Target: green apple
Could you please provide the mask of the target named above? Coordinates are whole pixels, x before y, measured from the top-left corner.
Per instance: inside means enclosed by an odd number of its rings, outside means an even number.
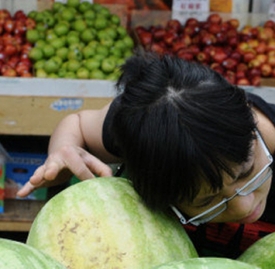
[[[75,18],[76,10],[72,8],[65,8],[60,12],[60,16],[62,20],[69,22],[73,21]]]
[[[59,78],[58,74],[52,73],[50,73],[50,75],[49,73],[47,77],[50,78],[54,79]]]
[[[120,23],[121,21],[119,16],[115,14],[111,14],[110,16],[110,20],[112,24],[116,25],[120,25]]]
[[[106,18],[102,17],[97,17],[94,21],[94,27],[96,30],[100,30],[106,28],[108,25],[108,20]]]
[[[90,73],[88,69],[84,67],[80,67],[76,72],[76,77],[79,79],[89,79],[90,75]]]
[[[85,60],[84,65],[89,71],[95,70],[100,68],[101,64],[101,61],[94,58],[90,58],[90,59]]]
[[[58,74],[58,77],[63,78],[64,78],[67,72],[66,69],[62,68],[60,68],[57,74]]]
[[[45,32],[48,28],[49,27],[45,24],[41,22],[37,22],[39,23],[36,23],[35,29],[41,34],[41,32]]]
[[[33,19],[36,20],[36,16],[38,12],[39,11],[34,10],[30,11],[27,15],[28,17]]]
[[[47,72],[43,69],[37,69],[35,73],[35,76],[38,78],[47,78]]]
[[[50,29],[46,31],[46,35],[45,38],[47,42],[50,42],[54,39],[58,37],[54,32],[53,29]]]
[[[123,53],[121,49],[113,46],[113,47],[110,48],[109,53],[109,54],[117,57],[118,58],[119,58],[123,57]]]
[[[45,44],[45,45],[41,47],[45,58],[47,58],[47,59],[53,56],[54,54],[55,56],[55,48],[50,44]]]
[[[100,79],[105,79],[105,75],[101,70],[97,69],[98,70],[94,70],[90,72],[90,78],[93,79],[98,79],[102,80]]]
[[[70,7],[77,8],[79,5],[80,4],[80,0],[67,0],[67,6]]]
[[[117,39],[119,40],[116,40],[114,44],[114,48],[116,48],[122,50],[122,51],[126,49],[126,45],[122,39]]]
[[[113,46],[114,42],[114,40],[110,38],[107,37],[105,38],[100,39],[100,44],[105,47],[110,48]]]
[[[82,49],[82,54],[84,58],[84,59],[88,59],[94,56],[96,52],[95,48],[91,46],[88,45],[86,46]]]
[[[68,54],[69,50],[67,47],[60,47],[62,48],[58,48],[56,51],[56,55],[62,59],[63,61],[67,59]]]
[[[53,60],[58,64],[59,68],[62,66],[63,62],[62,58],[58,57],[60,56],[54,55],[51,59]]]
[[[132,56],[133,54],[132,50],[130,50],[128,49],[124,51],[123,55],[124,59],[126,59]]]
[[[101,62],[102,60],[106,58],[106,56],[101,54],[96,54],[96,56],[95,54],[93,58]]]
[[[56,49],[57,49],[61,48],[65,46],[66,42],[63,38],[55,38],[51,40],[50,44]]]
[[[80,37],[76,35],[68,35],[67,38],[67,44],[69,45],[74,44],[78,44],[80,41]]]
[[[68,23],[64,21],[60,21],[62,22],[57,23],[54,27],[53,29],[55,34],[58,36],[60,36],[67,35],[69,31],[70,27]]]
[[[106,19],[110,17],[111,14],[109,9],[108,8],[101,5],[101,8],[98,8],[97,12],[97,16],[103,17],[107,18]]]
[[[53,27],[55,25],[56,21],[55,16],[54,18],[53,14],[47,13],[45,13],[43,18],[43,22],[46,26],[47,24],[47,27]]]
[[[84,31],[86,29],[87,25],[85,21],[86,20],[80,19],[75,20],[72,24],[72,28],[77,31],[80,32]]]
[[[128,33],[126,29],[126,28],[121,25],[120,25],[116,28],[118,35],[119,33],[120,38],[121,38],[125,37]]]
[[[97,46],[96,49],[96,53],[105,57],[109,55],[109,48],[105,46]]]
[[[91,3],[87,1],[85,1],[81,2],[78,6],[78,11],[83,14],[84,12],[90,9],[92,9],[92,5]]]
[[[42,48],[38,47],[33,47],[29,52],[28,56],[31,60],[35,61],[35,62],[40,60],[44,57],[43,53]]]
[[[50,59],[46,60],[46,61],[44,65],[44,69],[47,74],[53,73],[57,72],[59,68],[59,64],[53,59]]]
[[[37,61],[34,63],[34,68],[35,70],[39,69],[43,69],[44,68],[45,60],[46,59],[42,59]]]
[[[106,73],[110,73],[114,71],[116,67],[116,61],[112,58],[104,58],[101,63],[101,67],[102,71]]]
[[[80,36],[81,40],[85,43],[88,43],[94,39],[96,35],[95,36],[95,32],[94,29],[87,28],[83,30]]]
[[[43,49],[43,48],[47,43],[44,39],[40,39],[35,43],[35,47],[39,47]]]
[[[95,48],[100,45],[98,41],[97,40],[93,40],[87,44],[89,45],[87,46]]]
[[[33,44],[37,42],[41,37],[40,32],[36,29],[29,29],[28,31],[27,29],[26,36],[27,41],[28,41]]]
[[[120,75],[120,73],[118,72],[114,72],[109,74],[105,77],[106,80],[117,81]]]
[[[96,15],[95,11],[91,9],[86,9],[88,10],[84,11],[83,16],[85,20],[89,20],[93,21],[95,19]]]
[[[81,62],[78,62],[80,61],[74,59],[70,59],[69,61],[68,59],[67,66],[67,71],[72,72],[76,72],[81,66]]]
[[[76,79],[77,78],[75,73],[73,72],[67,72],[64,77],[64,78],[71,79]]]
[[[127,48],[129,49],[133,49],[134,47],[134,42],[132,38],[128,35],[124,36],[122,40]]]
[[[54,1],[52,5],[52,11],[55,13],[59,12],[64,8],[65,8],[63,3],[55,1]]]

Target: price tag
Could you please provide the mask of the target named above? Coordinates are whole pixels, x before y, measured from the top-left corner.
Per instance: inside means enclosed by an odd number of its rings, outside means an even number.
[[[173,10],[186,12],[201,13],[209,12],[209,0],[173,0],[172,9]]]
[[[269,12],[268,16],[270,17],[268,18],[274,21],[275,21],[275,1],[272,1],[272,3],[270,3]]]
[[[206,19],[209,14],[210,8],[210,4],[209,0],[173,0],[172,11],[172,18],[178,20],[183,24],[185,23],[186,19],[192,17],[197,19],[200,21],[206,20]]]
[[[54,2],[60,2],[64,4],[67,3],[67,0],[54,0]],[[93,0],[80,0],[80,2],[88,2],[93,3]]]

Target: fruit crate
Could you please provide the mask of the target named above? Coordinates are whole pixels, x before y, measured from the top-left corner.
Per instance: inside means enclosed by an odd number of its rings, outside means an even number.
[[[242,14],[213,12],[204,14],[200,14],[200,17],[193,16],[192,18],[179,13],[163,11],[156,12],[152,11],[137,11],[133,13],[131,25],[132,32],[136,45],[140,45],[147,50],[151,50],[161,54],[168,52],[188,60],[194,60],[203,62],[226,77],[231,83],[240,85],[269,86],[275,87],[275,81],[274,77],[275,69],[273,58],[268,52],[274,52],[273,45],[273,40],[269,37],[268,41],[264,38],[271,33],[263,33],[263,26],[267,20],[267,14],[254,14],[248,13]],[[243,38],[248,35],[250,27],[262,26],[257,29],[258,35],[253,36],[253,42],[260,44],[263,40],[267,49],[265,52],[258,52],[252,56],[247,54],[243,56],[247,52],[243,46],[252,46],[252,42],[240,38],[239,42],[236,36],[236,42],[229,45],[229,41],[217,40],[224,43],[213,43],[217,48],[210,53],[210,44],[214,40],[216,33],[210,31],[211,26],[215,26],[214,21],[206,22],[209,17],[213,15],[213,20],[216,13],[220,16],[223,23],[229,22],[238,33]],[[187,23],[195,22],[195,20],[200,22],[199,29],[204,31],[209,30],[203,37],[199,37],[198,32],[190,33],[192,25]],[[260,56],[265,53],[266,58],[264,67],[256,65],[256,61],[250,63],[253,57]],[[239,63],[246,65],[247,71],[243,71],[237,72],[236,68]],[[226,46],[234,48],[234,59],[231,59],[231,52],[225,50]],[[180,25],[176,25],[175,19],[184,27],[179,30]],[[275,27],[273,24],[272,29],[275,37]],[[228,56],[223,56],[223,60],[221,61],[221,53]],[[246,75],[241,76],[241,72],[246,72]],[[243,60],[243,57],[251,57]],[[166,30],[167,26],[171,30]],[[195,40],[195,38],[200,38],[200,40]],[[257,58],[258,63],[261,58]],[[253,44],[255,47],[259,45]],[[217,57],[213,56],[215,53]]]
[[[85,109],[96,109],[101,108],[110,102],[115,95],[114,82],[102,80],[91,80],[34,78],[10,78],[0,77],[0,101],[1,105],[0,112],[0,126],[1,134],[34,135],[50,135],[58,122],[67,115]]]

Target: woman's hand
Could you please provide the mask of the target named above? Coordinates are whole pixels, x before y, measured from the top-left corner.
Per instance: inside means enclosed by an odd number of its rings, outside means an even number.
[[[93,178],[96,176],[112,176],[112,171],[110,167],[104,163],[94,156],[89,153],[81,147],[71,145],[69,146],[64,146],[49,155],[45,162],[42,166],[38,167],[27,183],[18,191],[17,196],[24,197],[28,195],[34,190],[40,187],[43,187],[55,185],[63,183],[71,178],[72,175],[75,175],[78,179],[83,180]]]

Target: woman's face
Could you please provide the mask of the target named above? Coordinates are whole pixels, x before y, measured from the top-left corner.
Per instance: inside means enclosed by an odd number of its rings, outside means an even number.
[[[233,168],[236,178],[232,178],[228,174],[224,173],[223,188],[216,192],[211,191],[211,188],[205,184],[192,202],[184,202],[178,205],[177,206],[179,210],[191,218],[202,213],[221,202],[224,198],[228,198],[234,195],[237,189],[239,189],[257,175],[269,161],[263,146],[259,139],[258,139],[253,142],[252,153],[248,161]],[[267,180],[259,187],[247,195],[237,195],[232,199],[227,202],[227,208],[213,219],[209,222],[228,222],[247,223],[251,223],[259,219],[265,210],[267,197],[270,189],[271,181],[271,176],[269,176]]]

